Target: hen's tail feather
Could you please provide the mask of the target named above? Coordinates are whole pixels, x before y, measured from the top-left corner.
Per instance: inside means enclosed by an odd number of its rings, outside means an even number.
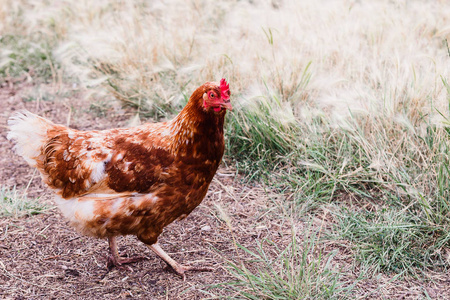
[[[53,126],[53,123],[30,112],[25,110],[22,110],[15,113],[8,121],[9,133],[8,131],[7,138],[15,143],[14,149],[16,153],[24,158],[30,166],[36,166],[36,158],[41,154],[41,150],[45,143],[47,134],[47,130]]]

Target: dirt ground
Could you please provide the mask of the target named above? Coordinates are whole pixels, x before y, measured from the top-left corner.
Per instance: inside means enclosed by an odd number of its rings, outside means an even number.
[[[145,255],[148,259],[130,265],[132,270],[106,270],[106,259],[108,250],[106,241],[79,235],[64,219],[58,209],[54,208],[44,214],[16,219],[6,218],[0,219],[0,299],[120,299],[124,298],[149,299],[203,299],[216,295],[233,298],[234,294],[227,294],[212,286],[233,278],[227,270],[228,261],[242,261],[251,267],[250,257],[236,248],[234,240],[248,248],[254,248],[257,240],[267,239],[276,243],[281,247],[290,241],[292,222],[301,233],[303,220],[291,222],[277,216],[276,212],[268,210],[270,200],[265,191],[256,184],[244,185],[233,169],[222,166],[212,183],[204,201],[190,216],[167,227],[159,239],[161,246],[176,260],[187,265],[200,265],[214,268],[214,272],[188,273],[186,282],[177,276],[143,244],[132,236],[119,238],[119,251],[124,256]],[[0,184],[11,187],[15,185],[21,190],[29,184],[28,197],[39,197],[41,201],[52,204],[52,192],[42,184],[38,175],[19,157],[12,152],[10,143],[6,138],[6,120],[15,110],[26,109],[57,122],[79,129],[100,129],[125,126],[134,114],[125,110],[109,109],[103,117],[88,110],[90,105],[78,92],[61,93],[50,85],[40,87],[40,92],[58,95],[53,100],[36,99],[28,101],[29,95],[35,93],[37,86],[21,81],[4,84],[0,89]],[[376,278],[357,282],[354,298],[379,299],[422,299],[426,293],[432,299],[450,299],[450,294],[447,288],[450,280],[446,274],[433,283],[423,283],[415,279],[389,282],[394,276],[381,275]],[[343,241],[324,243],[323,252],[340,251],[334,262],[351,284],[358,276],[350,246]],[[329,221],[318,215],[318,226],[323,226],[319,222]]]

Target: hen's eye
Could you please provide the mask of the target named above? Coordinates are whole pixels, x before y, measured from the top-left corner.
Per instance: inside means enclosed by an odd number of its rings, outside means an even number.
[[[211,97],[209,98],[214,98],[215,97],[214,93],[210,92],[209,96]]]

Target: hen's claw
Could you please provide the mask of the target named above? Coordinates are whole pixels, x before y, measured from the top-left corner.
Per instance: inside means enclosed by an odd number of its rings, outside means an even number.
[[[141,256],[134,257],[128,258],[122,258],[120,257],[117,259],[114,258],[114,255],[109,255],[108,258],[107,264],[107,268],[109,271],[114,267],[122,271],[133,271],[131,267],[123,265],[137,262],[148,258]]]
[[[168,265],[170,268],[171,269],[185,281],[186,279],[186,272],[211,272],[215,271],[215,269],[208,267],[199,267],[189,266],[185,266],[178,264],[177,265],[175,269],[172,265]]]
[[[153,251],[170,266],[173,271],[183,279],[184,282],[186,278],[185,273],[185,272],[189,271],[206,272],[210,272],[214,271],[214,269],[207,267],[202,267],[184,266],[178,263],[174,260],[160,247],[158,243],[154,243],[156,244],[149,245],[150,249]]]
[[[120,270],[125,270],[132,271],[131,267],[126,266],[122,265],[132,263],[143,260],[148,258],[143,256],[139,256],[135,257],[127,258],[120,257],[118,253],[116,238],[114,237],[109,237],[108,239],[110,251],[110,255],[108,257],[107,267],[109,271],[110,270],[114,267],[115,267]]]

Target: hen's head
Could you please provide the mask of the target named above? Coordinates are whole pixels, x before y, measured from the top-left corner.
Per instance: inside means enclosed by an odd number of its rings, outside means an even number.
[[[209,112],[213,112],[218,113],[227,109],[231,110],[232,108],[230,101],[230,94],[229,85],[223,77],[219,83],[215,82],[208,82],[204,84],[200,87],[193,93],[192,98],[200,100],[204,111]]]

